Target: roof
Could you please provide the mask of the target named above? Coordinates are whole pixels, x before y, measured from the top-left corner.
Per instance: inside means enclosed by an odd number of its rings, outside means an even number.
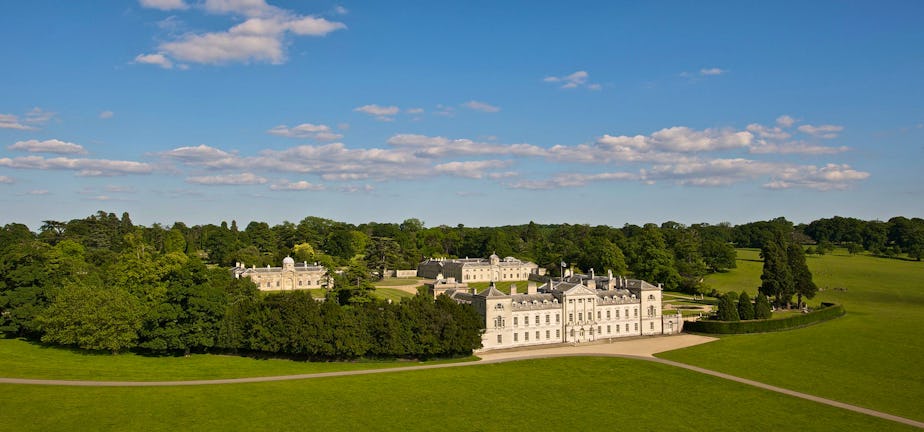
[[[477,294],[478,296],[487,298],[496,297],[502,297],[507,295],[500,291],[492,284],[485,290]]]

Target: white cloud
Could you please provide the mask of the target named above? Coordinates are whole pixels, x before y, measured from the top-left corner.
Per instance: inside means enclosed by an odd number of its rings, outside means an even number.
[[[375,188],[370,184],[366,184],[361,186],[355,185],[345,185],[338,188],[339,191],[347,193],[368,193],[373,192]]]
[[[268,180],[264,178],[251,173],[242,173],[240,174],[214,175],[212,176],[199,176],[189,177],[185,180],[190,183],[205,185],[245,185],[264,184]]]
[[[0,158],[0,166],[21,169],[56,170],[72,170],[77,171],[77,175],[84,176],[106,176],[136,174],[147,174],[153,172],[153,167],[147,163],[131,161],[98,159],[72,158],[61,157],[49,158],[38,156],[27,156],[14,158]]]
[[[745,128],[749,131],[755,134],[760,138],[765,138],[777,140],[784,140],[790,138],[791,134],[785,131],[780,127],[769,127],[758,124],[750,124]]]
[[[332,32],[346,28],[345,24],[314,16],[300,15],[292,11],[272,6],[261,0],[206,0],[202,6],[205,11],[218,14],[226,14],[245,17],[244,21],[224,31],[200,33],[186,33],[173,40],[159,44],[157,53],[136,56],[135,63],[155,64],[165,68],[171,68],[174,61],[216,65],[239,63],[264,62],[274,64],[283,64],[287,59],[287,35],[304,36],[325,36]]]
[[[50,191],[45,189],[33,189],[35,190],[30,190],[24,193],[27,195],[41,196],[50,194]]]
[[[491,174],[485,171],[506,167],[510,165],[511,161],[493,160],[479,160],[477,161],[456,161],[435,165],[434,170],[438,173],[455,176],[479,179]]]
[[[11,184],[15,183],[15,179],[11,177],[7,176],[0,176],[0,184]]]
[[[825,139],[832,139],[837,137],[839,132],[843,130],[843,126],[833,125],[820,125],[816,126],[807,124],[806,125],[802,125],[797,128],[799,131],[812,136]]]
[[[109,119],[113,118],[115,114],[113,113],[115,112],[107,110],[105,111],[100,112],[99,117],[101,119]]]
[[[677,126],[659,130],[648,136],[617,136],[605,135],[597,140],[598,145],[612,150],[631,149],[642,151],[693,152],[725,150],[740,148],[744,148],[750,145],[754,137],[749,131],[737,131],[730,129],[707,129],[699,131],[683,126]]]
[[[25,123],[36,124],[43,124],[55,117],[56,113],[42,110],[41,108],[36,107],[26,113],[25,118]]]
[[[150,64],[159,66],[165,69],[169,69],[173,68],[173,62],[167,58],[164,54],[160,53],[154,54],[141,54],[135,57],[134,63],[146,64]]]
[[[413,152],[415,156],[430,158],[437,158],[449,155],[504,155],[527,156],[544,156],[548,153],[545,149],[529,144],[515,144],[507,145],[491,143],[478,142],[467,139],[450,139],[443,137],[436,137],[414,134],[399,134],[391,137],[387,142],[390,146]]]
[[[835,147],[831,147],[811,144],[801,141],[797,141],[782,143],[775,143],[763,141],[759,141],[749,150],[753,154],[794,154],[817,155],[835,154],[845,152],[851,149],[845,146]]]
[[[318,124],[304,123],[297,126],[290,128],[285,125],[279,125],[267,131],[269,134],[293,138],[312,138],[321,141],[332,141],[342,138],[343,134],[333,133],[328,125]]]
[[[776,120],[776,124],[779,126],[784,128],[788,128],[792,126],[796,121],[794,118],[788,115],[780,115]]]
[[[499,112],[500,108],[486,103],[472,100],[463,104],[462,105],[470,109],[477,111],[492,113]]]
[[[236,166],[237,157],[235,155],[216,148],[205,145],[201,145],[193,147],[181,147],[159,154],[159,155],[167,158],[181,161],[185,163],[215,168],[219,167]]]
[[[727,70],[725,70],[718,68],[704,68],[699,71],[700,75],[705,76],[714,76],[721,75],[727,72]]]
[[[0,129],[32,130],[34,130],[37,128],[31,126],[25,125],[21,123],[17,115],[7,114],[0,114]]]
[[[848,165],[828,164],[820,168],[812,165],[793,167],[782,170],[775,175],[773,180],[763,185],[770,189],[787,189],[797,187],[809,188],[823,191],[848,189],[853,182],[867,179],[871,174],[853,169]]]
[[[21,141],[17,142],[7,147],[9,150],[13,150],[42,153],[67,154],[86,154],[87,152],[83,147],[77,144],[62,141],[55,139],[41,141],[35,140]]]
[[[636,174],[627,172],[605,172],[593,174],[570,173],[558,174],[546,180],[527,180],[507,184],[507,187],[515,189],[540,190],[555,189],[567,187],[581,187],[591,182],[602,181],[625,181],[636,180],[640,177]]]
[[[555,83],[560,83],[562,88],[567,89],[583,87],[593,90],[600,90],[601,86],[598,84],[588,82],[589,78],[589,73],[585,71],[581,70],[568,75],[560,77],[554,76],[548,76],[543,79],[544,82]]]
[[[271,185],[270,188],[271,190],[280,191],[318,191],[323,190],[326,188],[322,185],[315,184],[305,181],[292,182],[284,181],[279,183]]]
[[[411,109],[406,109],[405,112],[409,114],[422,114],[426,111],[424,109],[420,108],[409,108]]]
[[[335,6],[334,11],[335,13],[341,15],[345,15],[349,13],[348,9],[340,5],[336,5],[338,6]]]
[[[141,7],[158,9],[166,11],[169,10],[183,10],[188,9],[189,6],[182,0],[139,0]]]
[[[378,121],[390,121],[394,120],[394,116],[400,112],[399,106],[381,106],[374,104],[369,104],[354,109],[355,112],[360,112],[374,116]]]

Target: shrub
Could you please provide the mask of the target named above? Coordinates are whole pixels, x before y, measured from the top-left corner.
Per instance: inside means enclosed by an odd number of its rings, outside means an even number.
[[[685,329],[692,332],[718,334],[734,334],[759,333],[786,330],[805,326],[839,317],[846,313],[843,306],[831,303],[822,303],[822,308],[806,314],[794,315],[783,319],[771,320],[728,321],[708,320],[702,320],[685,324]]]

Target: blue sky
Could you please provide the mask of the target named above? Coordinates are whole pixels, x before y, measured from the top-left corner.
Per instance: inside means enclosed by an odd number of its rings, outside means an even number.
[[[783,216],[801,223],[838,214],[868,219],[924,215],[924,2],[583,2],[357,2],[230,0],[143,0],[78,2],[5,2],[0,8],[0,181],[1,223],[22,222],[36,228],[42,220],[84,217],[98,210],[129,212],[137,223],[216,223],[222,220],[282,222],[313,215],[351,222],[396,222],[416,216],[428,225],[503,225],[529,222],[606,224],[678,222],[740,223]]]

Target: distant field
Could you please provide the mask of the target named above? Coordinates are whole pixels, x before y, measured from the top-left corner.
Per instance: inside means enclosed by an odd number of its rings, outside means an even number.
[[[375,282],[375,287],[382,287],[403,286],[410,285],[423,284],[423,278],[413,277],[415,278],[396,278],[384,279],[380,281]]]
[[[391,300],[394,302],[398,302],[405,298],[411,297],[415,295],[405,291],[397,289],[391,288],[383,288],[377,287],[372,294],[374,297],[379,298],[385,300]]]
[[[842,303],[848,312],[846,316],[825,323],[787,332],[748,335],[726,336],[717,342],[657,355],[665,358],[717,370],[787,388],[924,421],[920,400],[924,400],[924,369],[920,365],[924,348],[924,263],[859,255],[853,256],[839,252],[823,256],[809,256],[807,260],[817,285],[823,290],[811,303],[830,301]],[[746,291],[753,296],[759,283],[761,263],[748,260],[759,259],[755,250],[739,250],[738,269],[708,277],[706,282],[720,291]]]
[[[97,388],[0,385],[0,416],[5,430],[26,431],[69,430],[221,431],[242,430],[312,430],[335,431],[392,430],[411,431],[454,430],[484,431],[489,430],[584,430],[757,431],[914,430],[899,424],[750,387],[666,365],[612,358],[562,358],[425,371],[267,383],[191,387]]]

